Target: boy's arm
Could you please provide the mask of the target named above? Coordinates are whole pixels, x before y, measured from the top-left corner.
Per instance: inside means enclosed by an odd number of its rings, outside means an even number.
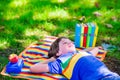
[[[46,61],[38,63],[30,67],[30,71],[34,73],[49,72],[48,62],[51,62],[57,60],[53,57],[50,57],[52,58],[46,60]]]
[[[30,71],[34,73],[49,72],[49,69],[48,64],[40,63],[38,63],[30,67]]]
[[[95,47],[93,48],[89,48],[89,52],[94,56],[96,56],[98,54],[99,48],[100,47]]]
[[[40,63],[45,63],[43,64],[47,63],[52,62],[56,60],[56,58],[52,57],[50,58],[45,61]]]
[[[96,56],[98,54],[99,48],[100,47],[89,47],[91,48],[87,48],[83,50],[79,50],[82,52],[90,52],[90,54],[93,54],[91,55]]]

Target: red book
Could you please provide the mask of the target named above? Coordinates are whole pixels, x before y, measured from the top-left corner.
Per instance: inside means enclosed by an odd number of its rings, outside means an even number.
[[[84,25],[84,32],[83,43],[83,47],[86,47],[87,43],[87,37],[88,31],[88,27],[85,23]]]

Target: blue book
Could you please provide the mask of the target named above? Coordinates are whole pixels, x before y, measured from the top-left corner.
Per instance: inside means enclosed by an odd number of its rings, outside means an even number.
[[[75,31],[75,47],[80,47],[80,42],[81,38],[80,40],[81,36],[81,25],[80,24],[76,24]]]
[[[92,28],[91,30],[90,39],[89,47],[92,47],[93,45],[94,35],[95,29],[95,25],[92,23],[90,24]]]

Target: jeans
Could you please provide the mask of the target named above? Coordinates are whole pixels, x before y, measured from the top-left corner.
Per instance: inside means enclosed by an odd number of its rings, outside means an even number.
[[[110,76],[108,77],[103,78],[100,80],[120,80],[120,76]]]

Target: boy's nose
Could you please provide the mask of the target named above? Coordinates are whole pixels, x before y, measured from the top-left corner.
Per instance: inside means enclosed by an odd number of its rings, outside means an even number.
[[[72,46],[75,44],[72,42],[71,42],[67,45]]]

